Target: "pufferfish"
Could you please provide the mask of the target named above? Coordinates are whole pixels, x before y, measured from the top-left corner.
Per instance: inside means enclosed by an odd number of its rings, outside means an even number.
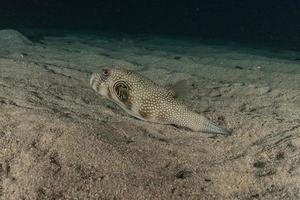
[[[112,68],[114,69],[102,69],[102,71],[98,73],[93,73],[90,80],[90,83],[92,87],[96,92],[114,102],[122,108],[129,114],[141,120],[157,123],[174,125],[178,127],[184,127],[193,131],[217,134],[230,135],[229,131],[211,122],[203,116],[191,110],[176,99],[176,93],[172,90],[161,86],[140,74],[130,70]]]

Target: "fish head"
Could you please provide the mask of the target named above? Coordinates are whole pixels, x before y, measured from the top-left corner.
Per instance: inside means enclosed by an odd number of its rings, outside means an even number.
[[[95,91],[99,94],[107,98],[118,102],[121,100],[121,101],[125,101],[126,98],[128,98],[128,94],[129,90],[128,82],[130,78],[131,71],[125,69],[105,68],[100,71],[101,72],[93,73],[90,79],[90,84]]]

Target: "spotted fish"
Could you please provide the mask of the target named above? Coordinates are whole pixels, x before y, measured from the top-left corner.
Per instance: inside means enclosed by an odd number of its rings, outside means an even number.
[[[202,132],[218,134],[229,135],[229,131],[211,122],[205,117],[190,110],[184,105],[176,99],[176,95],[174,91],[161,86],[147,78],[133,71],[125,69],[103,69],[101,72],[92,74],[90,81],[92,88],[98,93],[114,102],[124,109],[129,114],[139,119],[146,121],[163,124],[170,124],[181,127],[185,127],[193,131],[197,131]]]

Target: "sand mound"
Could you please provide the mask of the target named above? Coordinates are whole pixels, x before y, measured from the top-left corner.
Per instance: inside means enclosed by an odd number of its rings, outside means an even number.
[[[3,49],[8,50],[21,49],[25,48],[29,45],[32,45],[32,42],[18,31],[14,30],[6,29],[8,30],[0,30],[0,47]]]

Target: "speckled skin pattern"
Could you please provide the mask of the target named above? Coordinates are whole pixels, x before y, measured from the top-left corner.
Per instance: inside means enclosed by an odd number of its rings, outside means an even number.
[[[93,74],[90,80],[90,84],[95,91],[101,95],[111,100],[116,103],[131,115],[142,120],[163,124],[171,124],[188,128],[194,131],[196,131],[228,135],[231,134],[226,130],[217,126],[209,121],[203,116],[196,113],[190,110],[176,99],[173,91],[160,86],[149,79],[135,72],[124,69],[103,69],[102,72]]]

